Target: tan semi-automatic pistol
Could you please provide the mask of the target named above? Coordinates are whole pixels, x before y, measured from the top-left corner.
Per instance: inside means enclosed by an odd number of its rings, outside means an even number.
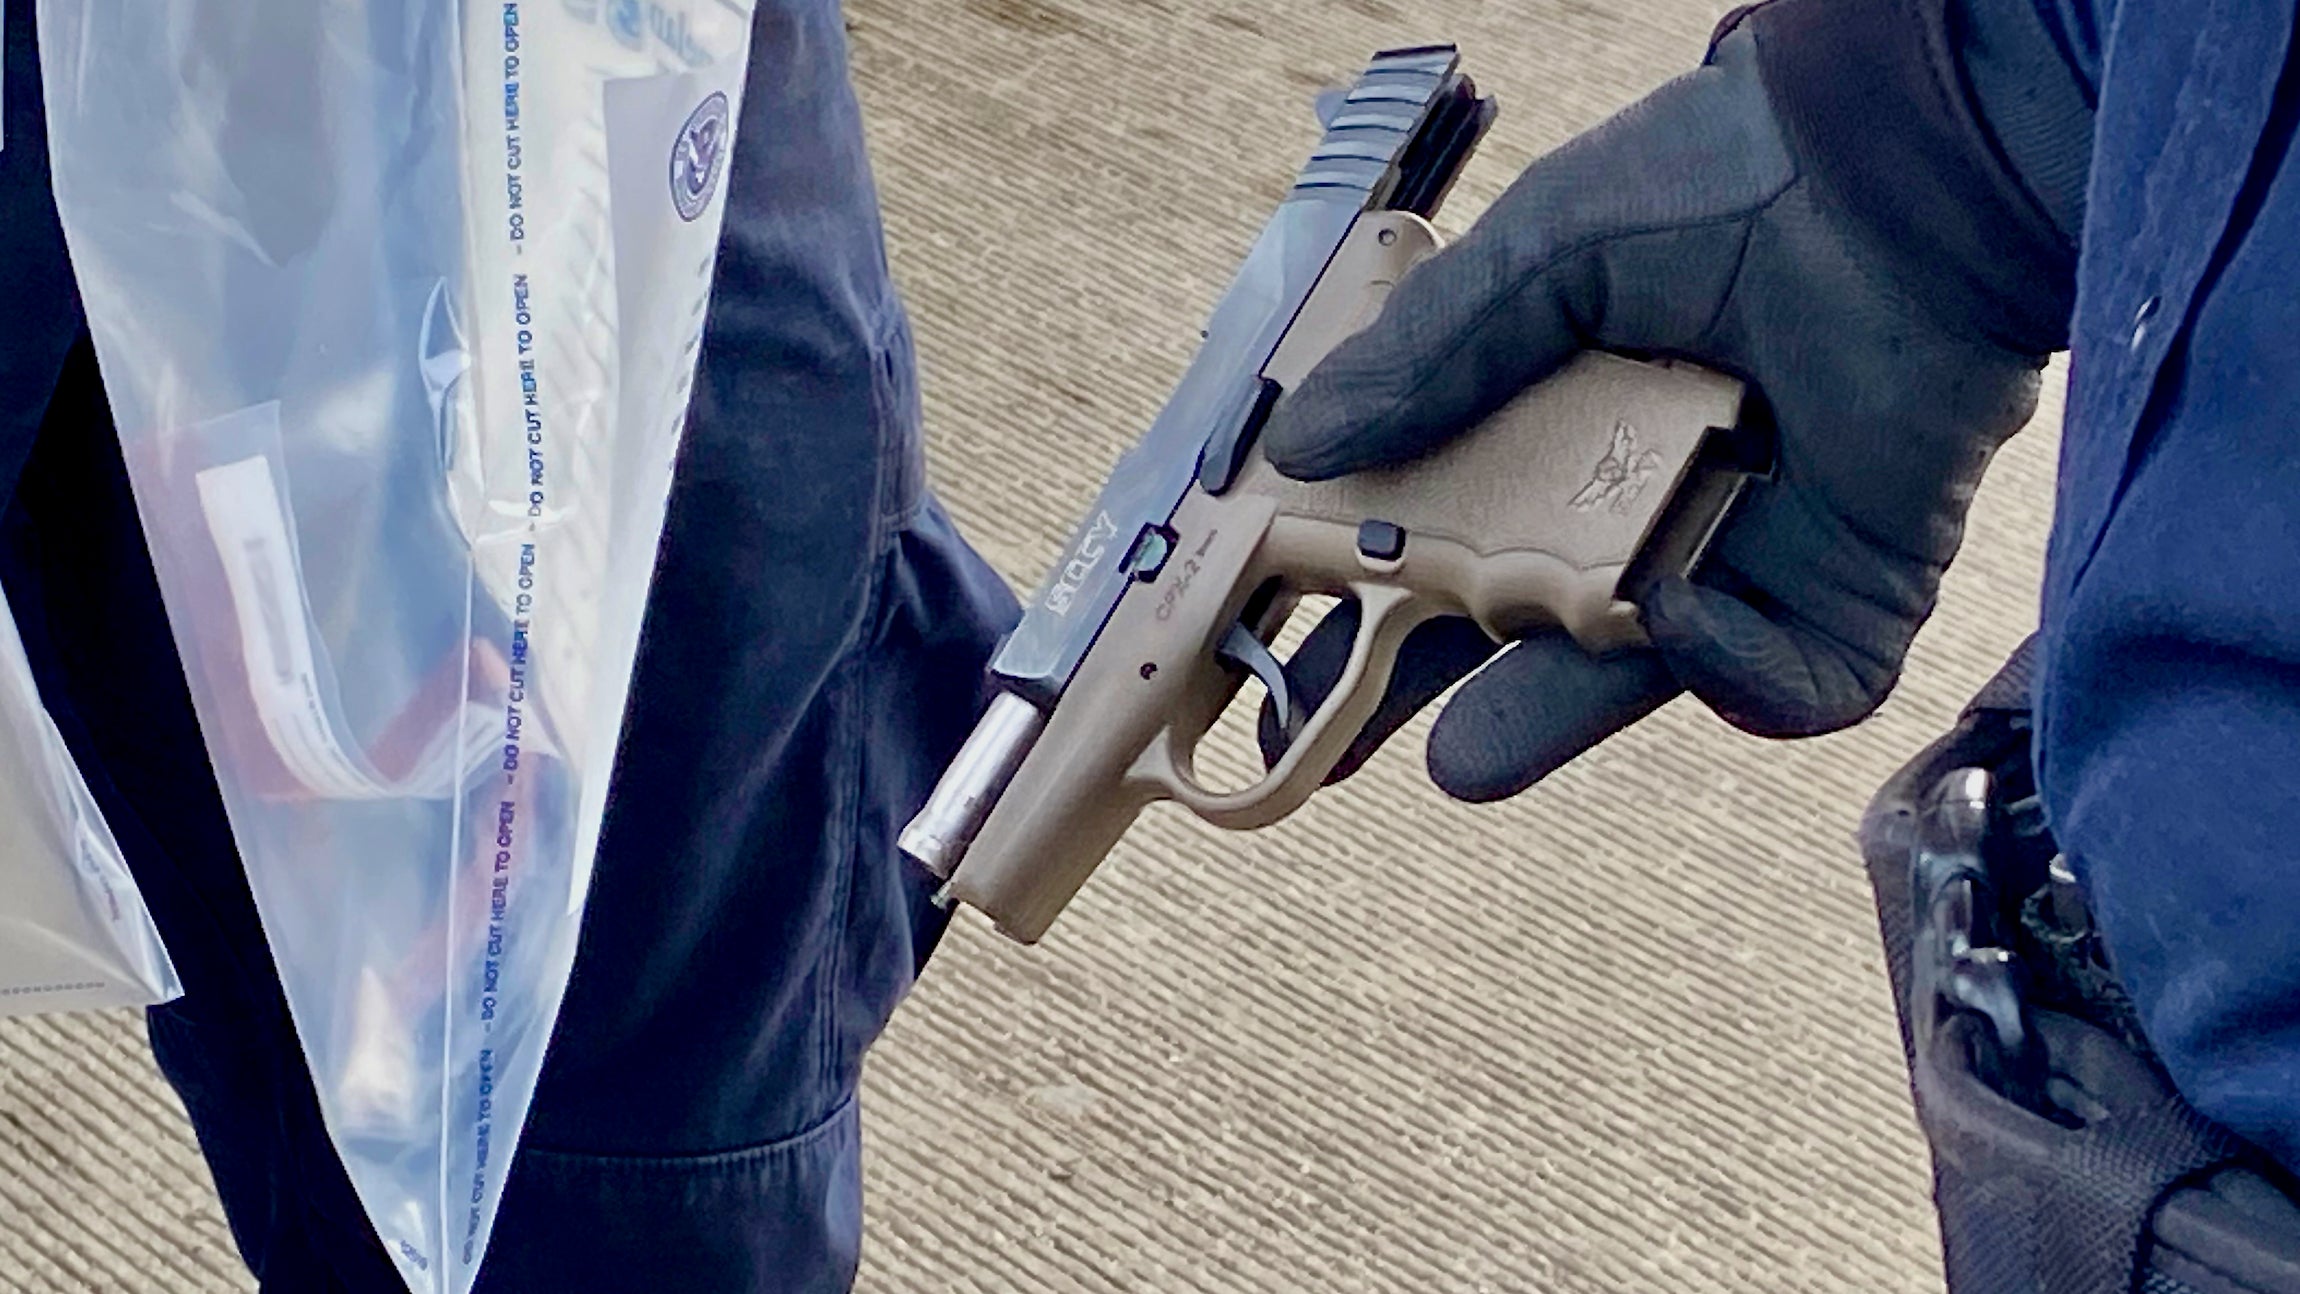
[[[1035,943],[1147,804],[1169,798],[1222,828],[1264,827],[1304,804],[1375,710],[1405,634],[1431,616],[1468,615],[1499,641],[1556,625],[1593,653],[1641,643],[1634,593],[1656,574],[1689,571],[1747,478],[1744,456],[1727,450],[1743,404],[1738,381],[1686,364],[1586,352],[1453,443],[1405,465],[1309,484],[1280,476],[1257,451],[1256,434],[1272,409],[1334,345],[1372,320],[1401,276],[1440,246],[1430,219],[1493,118],[1451,46],[1386,51],[1325,112],[1325,135],[1210,318],[1202,347],[1143,440],[1121,460],[989,668],[997,696],[899,844],[945,881],[941,896],[981,909],[1011,939]],[[1305,595],[1351,597],[1363,610],[1348,664],[1315,714],[1303,715],[1269,644]],[[1195,749],[1250,674],[1265,685],[1288,745],[1260,782],[1232,793],[1207,790],[1193,771]]]

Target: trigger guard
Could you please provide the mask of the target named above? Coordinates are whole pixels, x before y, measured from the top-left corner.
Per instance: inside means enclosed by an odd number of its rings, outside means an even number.
[[[1251,788],[1218,794],[1195,782],[1189,751],[1178,748],[1171,729],[1160,733],[1139,768],[1164,794],[1204,821],[1227,829],[1254,829],[1274,823],[1304,804],[1323,781],[1370,714],[1394,664],[1397,641],[1405,632],[1439,610],[1397,587],[1357,584],[1350,589],[1361,605],[1361,621],[1349,660],[1326,699],[1314,714],[1299,717],[1302,730],[1271,770]],[[1344,713],[1355,710],[1355,718],[1344,725]],[[1349,730],[1337,737],[1337,724]]]

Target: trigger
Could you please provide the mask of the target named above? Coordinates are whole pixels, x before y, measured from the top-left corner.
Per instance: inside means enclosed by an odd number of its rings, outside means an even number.
[[[1217,657],[1250,670],[1267,689],[1280,730],[1290,742],[1297,735],[1302,717],[1293,704],[1289,684],[1282,667],[1266,645],[1241,622],[1234,622],[1216,649]]]

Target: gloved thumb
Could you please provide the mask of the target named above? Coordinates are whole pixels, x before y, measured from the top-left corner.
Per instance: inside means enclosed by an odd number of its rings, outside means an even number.
[[[1573,259],[1529,276],[1522,264],[1538,255],[1525,236],[1490,216],[1458,244],[1422,263],[1403,277],[1373,323],[1337,346],[1273,411],[1260,440],[1271,465],[1295,479],[1319,480],[1414,459],[1474,426],[1529,385],[1554,371],[1581,348],[1567,303],[1581,290],[1594,290],[1593,268]]]
[[[1274,410],[1261,438],[1268,461],[1290,477],[1315,480],[1412,460],[1473,427],[1586,347],[1698,356],[1748,253],[1748,225],[1796,176],[1754,65],[1754,47],[1745,41],[1722,44],[1714,63],[1679,78],[1529,167],[1460,241],[1405,274],[1372,324],[1335,348]]]

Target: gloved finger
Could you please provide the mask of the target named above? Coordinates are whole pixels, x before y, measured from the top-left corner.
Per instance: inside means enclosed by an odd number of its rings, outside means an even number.
[[[1414,715],[1500,649],[1471,619],[1443,616],[1416,627],[1401,644],[1390,682],[1376,709],[1325,781],[1329,786],[1351,775]],[[1312,631],[1285,667],[1295,703],[1306,716],[1322,704],[1345,666],[1360,623],[1359,604],[1346,601],[1335,608]],[[1278,726],[1274,707],[1266,698],[1260,714],[1258,736],[1265,763],[1273,766],[1289,744]]]
[[[1679,78],[1531,166],[1460,241],[1405,274],[1372,324],[1335,348],[1274,410],[1261,438],[1267,456],[1281,472],[1308,481],[1411,460],[1475,425],[1582,349],[1599,347],[1710,358],[1712,324],[1747,252],[1746,220],[1777,196],[1796,176],[1753,61],[1753,46],[1743,39],[1722,44],[1714,64]]]
[[[1891,686],[1894,670],[1818,634],[1774,621],[1752,605],[1723,591],[1678,578],[1663,581],[1647,594],[1642,610],[1648,637],[1686,688],[1734,727],[1761,737],[1815,736],[1850,726],[1873,712]]]
[[[1451,797],[1485,803],[1515,795],[1611,735],[1649,714],[1681,691],[1677,682],[1656,652],[1642,650],[1593,658],[1561,630],[1525,638],[1496,657],[1462,687],[1436,720],[1427,746],[1430,778]]]

